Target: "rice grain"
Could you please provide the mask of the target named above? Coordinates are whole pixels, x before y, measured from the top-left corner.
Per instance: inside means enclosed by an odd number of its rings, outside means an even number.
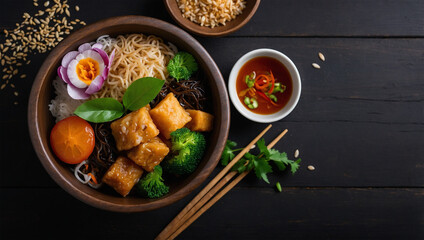
[[[320,65],[319,65],[316,63],[312,63],[312,66],[317,69],[320,69]]]
[[[297,158],[299,157],[299,151],[297,148],[296,151],[294,153],[294,157]]]
[[[318,54],[319,58],[323,61],[325,61],[325,57],[320,51]]]

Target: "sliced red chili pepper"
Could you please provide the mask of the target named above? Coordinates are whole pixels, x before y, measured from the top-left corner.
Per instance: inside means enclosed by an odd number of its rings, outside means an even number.
[[[263,92],[259,91],[257,91],[258,95],[260,96],[269,102],[271,102],[271,99],[264,94]]]
[[[255,80],[255,87],[259,90],[267,88],[269,85],[270,80],[269,79],[267,76],[262,74],[262,75],[257,76]]]
[[[260,96],[276,107],[279,107],[278,104],[274,103],[271,99],[262,92],[261,91],[257,91],[258,95]]]
[[[272,71],[270,71],[271,86],[269,91],[267,92],[270,94],[273,92],[275,84],[275,79],[272,73]]]

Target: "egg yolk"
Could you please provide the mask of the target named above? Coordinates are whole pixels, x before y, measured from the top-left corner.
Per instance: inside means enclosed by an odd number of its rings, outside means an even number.
[[[77,75],[80,80],[88,85],[90,85],[93,80],[98,76],[100,71],[98,62],[91,58],[86,58],[81,60],[80,60],[77,65],[76,70]]]

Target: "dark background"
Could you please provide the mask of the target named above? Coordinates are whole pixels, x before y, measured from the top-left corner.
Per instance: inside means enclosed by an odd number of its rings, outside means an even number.
[[[290,57],[297,66],[302,79],[302,95],[297,107],[287,118],[275,123],[273,129],[265,138],[269,141],[285,128],[290,131],[276,147],[292,156],[297,148],[303,161],[297,174],[275,173],[270,177],[271,185],[259,181],[251,174],[179,236],[183,239],[424,239],[424,2],[415,0],[404,1],[390,0],[322,0],[318,1],[296,0],[262,0],[259,9],[250,22],[237,32],[222,38],[197,38],[213,57],[226,80],[233,65],[239,57],[251,50],[264,47],[276,49]],[[16,90],[8,87],[0,92],[0,239],[13,239],[28,237],[52,239],[62,238],[85,239],[153,239],[193,197],[194,193],[173,205],[149,212],[128,214],[108,212],[91,207],[74,198],[59,187],[44,170],[34,152],[28,135],[27,118],[27,102],[33,79],[47,54],[30,55],[32,63],[22,69],[29,77],[15,80]],[[71,6],[80,5],[80,12],[72,11],[72,16],[91,23],[107,17],[133,14],[155,17],[175,24],[166,11],[161,0],[116,0],[97,1],[70,1]],[[21,22],[23,12],[36,13],[30,0],[2,0],[0,10],[0,28],[12,29],[16,22]],[[232,120],[229,138],[238,142],[240,146],[246,145],[266,125],[254,123],[244,118],[232,107]],[[275,181],[280,181],[284,190],[278,194],[274,188]],[[319,51],[328,59],[322,63],[317,56]],[[314,69],[311,65],[314,61],[322,65],[320,70]],[[308,165],[315,165],[316,171],[307,170]],[[20,95],[14,96],[13,91],[18,91]]]

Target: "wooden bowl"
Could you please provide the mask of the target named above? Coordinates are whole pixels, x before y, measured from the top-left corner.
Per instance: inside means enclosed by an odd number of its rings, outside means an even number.
[[[245,9],[243,9],[242,14],[238,15],[235,19],[225,23],[227,24],[212,28],[203,26],[202,26],[187,19],[182,16],[182,12],[179,8],[176,0],[163,0],[167,10],[172,17],[181,27],[190,32],[197,35],[208,37],[214,37],[223,36],[231,33],[236,31],[242,27],[252,18],[256,11],[260,3],[260,0],[246,0],[247,4]]]
[[[140,212],[159,208],[170,204],[186,196],[203,182],[210,174],[216,166],[218,162],[228,136],[230,117],[230,107],[225,84],[222,76],[216,64],[204,48],[189,34],[175,26],[160,20],[141,16],[123,16],[103,20],[85,27],[70,35],[53,50],[46,59],[40,69],[33,84],[29,100],[28,115],[28,121],[31,139],[37,155],[45,169],[58,184],[69,193],[78,199],[92,206],[111,211],[126,212]],[[114,192],[96,190],[79,182],[70,170],[70,166],[63,163],[55,157],[49,143],[49,135],[54,124],[54,120],[48,109],[48,104],[54,96],[52,82],[57,74],[57,70],[63,56],[70,51],[74,50],[83,43],[94,41],[101,35],[109,35],[114,36],[129,33],[135,33],[152,34],[171,42],[179,48],[192,54],[196,59],[206,78],[212,98],[213,114],[215,116],[214,129],[208,137],[208,147],[203,158],[196,171],[187,177],[170,184],[170,192],[164,197],[157,199],[146,199],[133,196],[122,197]]]

